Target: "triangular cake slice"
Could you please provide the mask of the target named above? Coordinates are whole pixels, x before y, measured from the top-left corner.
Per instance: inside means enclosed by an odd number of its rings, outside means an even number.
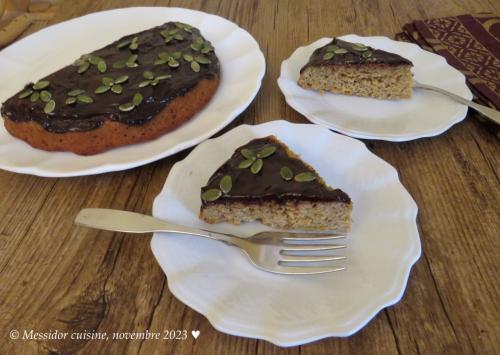
[[[404,99],[411,98],[412,92],[412,76],[411,69],[413,65],[410,61],[396,54],[377,49],[361,44],[348,42],[335,38],[331,42],[324,46],[315,50],[311,56],[308,63],[301,69],[298,84],[303,88],[348,95],[371,97],[381,99]]]
[[[269,136],[264,138],[255,139],[237,149],[234,153],[210,178],[206,186],[202,187],[201,192],[202,203],[200,217],[208,223],[228,222],[234,224],[256,220],[273,227],[283,229],[327,230],[345,233],[350,229],[352,204],[349,196],[343,190],[330,188],[313,168],[304,162],[285,145],[274,136]]]

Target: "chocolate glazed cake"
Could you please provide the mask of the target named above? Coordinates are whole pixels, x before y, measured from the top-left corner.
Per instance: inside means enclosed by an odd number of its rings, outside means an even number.
[[[210,43],[203,38],[199,30],[189,25],[177,22],[169,22],[160,26],[124,37],[94,52],[84,55],[73,63],[38,81],[27,85],[24,89],[7,100],[3,105],[1,111],[6,129],[14,136],[27,142],[34,147],[50,151],[69,151],[84,155],[94,154],[116,147],[151,140],[177,127],[190,118],[205,106],[217,89],[220,77],[219,62]]]
[[[311,56],[308,63],[301,69],[298,84],[303,88],[348,95],[371,97],[381,99],[403,99],[410,98],[412,94],[412,62],[398,55],[360,44],[348,42],[335,38],[329,44],[315,50]]]
[[[229,222],[235,224],[250,221],[259,220],[264,224],[277,228],[286,229],[329,230],[344,233],[350,229],[352,204],[348,195],[340,189],[333,189],[327,185],[312,167],[305,163],[284,144],[272,135],[264,138],[256,139],[237,149],[229,160],[220,167],[210,178],[206,186],[201,189],[202,206],[200,212],[200,218],[209,223]]]

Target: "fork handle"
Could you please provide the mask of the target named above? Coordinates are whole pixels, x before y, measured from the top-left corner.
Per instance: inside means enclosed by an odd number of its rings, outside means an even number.
[[[167,232],[184,234],[198,236],[220,241],[233,246],[242,247],[246,242],[244,239],[220,233],[210,232],[205,230],[187,227],[170,223],[151,216],[133,212],[112,209],[90,208],[80,210],[75,219],[76,224],[82,226],[98,229],[118,232],[133,233]]]
[[[451,98],[456,101],[468,106],[474,109],[480,113],[494,122],[500,125],[500,112],[486,106],[478,104],[472,101],[465,99],[446,90],[433,86],[425,84],[420,83],[415,81],[413,87],[437,92],[447,96]]]

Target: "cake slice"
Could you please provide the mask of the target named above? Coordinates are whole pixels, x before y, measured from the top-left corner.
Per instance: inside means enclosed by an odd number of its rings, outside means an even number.
[[[311,56],[308,63],[301,69],[298,85],[306,89],[312,89],[320,91],[328,91],[333,93],[357,96],[371,97],[379,99],[407,99],[412,97],[412,76],[411,69],[413,65],[410,61],[396,54],[373,48],[360,44],[348,42],[335,38],[328,44],[315,50]]]
[[[273,136],[255,139],[237,149],[233,154],[210,178],[206,186],[202,187],[201,192],[202,203],[199,217],[209,223],[228,222],[234,224],[258,220],[267,225],[282,229],[329,230],[344,233],[350,230],[352,204],[348,195],[340,189],[334,189],[328,186],[313,168],[304,162],[283,143]]]

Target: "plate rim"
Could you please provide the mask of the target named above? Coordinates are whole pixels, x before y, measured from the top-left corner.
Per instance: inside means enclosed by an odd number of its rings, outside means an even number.
[[[286,334],[270,334],[268,329],[251,326],[247,324],[236,323],[224,318],[223,313],[211,312],[202,309],[203,305],[198,304],[198,299],[189,294],[184,292],[178,283],[171,283],[167,275],[169,268],[161,263],[157,245],[164,236],[159,233],[154,233],[150,243],[153,254],[165,275],[170,292],[180,301],[205,317],[213,327],[222,332],[233,335],[265,340],[282,347],[296,346],[329,337],[348,337],[361,329],[377,315],[381,310],[398,302],[403,296],[407,286],[411,270],[421,255],[421,243],[417,220],[418,212],[418,206],[406,188],[402,183],[396,168],[370,151],[362,141],[333,132],[322,126],[314,124],[293,123],[282,120],[275,120],[256,125],[240,125],[218,137],[212,138],[199,145],[187,156],[172,167],[161,191],[154,199],[152,211],[155,216],[159,208],[160,198],[167,189],[167,182],[169,178],[173,179],[182,166],[182,162],[194,151],[203,149],[203,145],[208,144],[214,140],[223,141],[225,135],[235,130],[255,129],[260,126],[276,126],[275,132],[281,125],[304,126],[313,126],[318,129],[327,130],[329,134],[339,136],[343,139],[349,140],[358,145],[374,158],[396,173],[397,182],[409,199],[410,203],[407,207],[410,214],[408,221],[411,221],[412,231],[412,249],[408,251],[405,262],[399,271],[398,282],[388,291],[384,293],[383,300],[379,300],[377,307],[370,307],[369,311],[363,313],[361,322],[347,330],[339,331],[325,325],[320,330],[316,328],[307,334],[303,334],[300,339]]]
[[[468,112],[468,106],[463,105],[462,110],[456,113],[454,119],[439,126],[416,133],[400,134],[375,134],[364,131],[360,131],[344,127],[335,123],[327,122],[313,113],[311,113],[301,105],[294,100],[294,95],[288,95],[284,85],[285,80],[289,80],[284,74],[291,59],[298,51],[314,45],[319,42],[327,39],[331,40],[334,37],[322,37],[310,43],[302,46],[298,46],[287,58],[282,61],[280,68],[280,75],[276,80],[279,88],[284,97],[287,104],[311,122],[328,128],[355,138],[366,139],[381,140],[395,142],[401,142],[424,138],[434,137],[440,135],[465,119]],[[442,61],[445,65],[454,70],[457,77],[467,90],[467,94],[466,99],[472,100],[473,96],[472,93],[466,84],[466,79],[465,75],[455,68],[447,63],[446,59],[441,55],[427,51],[413,43],[394,40],[386,36],[362,36],[353,33],[340,36],[337,38],[355,37],[363,39],[370,39],[381,40],[411,46],[418,51],[425,52],[430,55],[435,57],[436,60]]]
[[[10,172],[45,177],[72,177],[94,175],[131,169],[168,157],[199,144],[217,133],[232,122],[250,106],[260,90],[266,71],[266,60],[259,43],[252,34],[234,22],[224,17],[202,11],[179,7],[153,6],[131,6],[99,11],[72,18],[43,28],[36,32],[25,37],[5,48],[7,55],[12,48],[24,45],[25,40],[40,36],[46,30],[51,31],[60,26],[85,20],[93,16],[112,15],[117,12],[126,12],[138,10],[149,11],[161,9],[187,12],[207,16],[227,23],[248,36],[248,40],[254,41],[256,58],[259,63],[259,71],[251,91],[249,89],[247,100],[234,107],[225,120],[220,124],[191,139],[182,141],[174,145],[170,149],[164,150],[153,156],[126,163],[113,163],[111,159],[105,163],[97,164],[91,167],[69,171],[56,171],[38,166],[17,166],[10,164],[4,164],[0,158],[0,169]],[[70,152],[46,152],[52,155],[42,160],[37,160],[37,164],[50,160],[57,159],[57,154],[73,154],[76,159],[85,159],[85,156],[80,156]],[[23,149],[36,149],[26,144]],[[205,105],[195,116],[207,109]],[[140,149],[140,145],[148,142],[134,144]],[[119,149],[124,147],[116,147]]]

